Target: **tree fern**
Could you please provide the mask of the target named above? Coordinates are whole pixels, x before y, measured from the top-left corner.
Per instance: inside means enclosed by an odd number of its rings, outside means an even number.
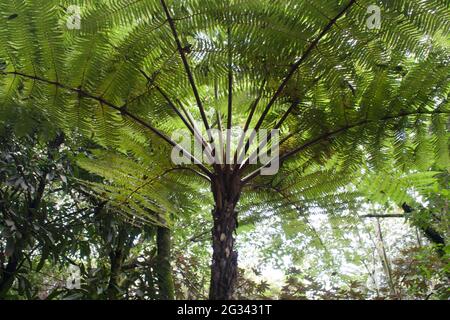
[[[271,189],[283,190],[292,185],[291,193],[301,199],[326,194],[346,184],[346,180],[366,165],[380,170],[392,165],[401,172],[417,167],[423,170],[435,166],[448,170],[449,75],[448,38],[450,9],[447,1],[386,0],[380,3],[383,19],[379,31],[366,28],[367,10],[372,1],[265,1],[156,0],[142,1],[119,0],[99,1],[53,1],[15,0],[0,4],[5,26],[0,31],[1,90],[2,113],[11,115],[13,111],[37,108],[54,122],[68,130],[74,127],[106,147],[143,152],[138,142],[149,145],[162,163],[158,169],[166,168],[171,147],[178,145],[170,136],[175,129],[188,129],[207,150],[219,143],[203,132],[211,127],[229,129],[233,127],[281,129],[281,178]],[[233,231],[236,227],[238,200],[257,186],[264,186],[276,181],[259,175],[267,163],[211,165],[198,162],[187,170],[210,183],[215,204],[214,215],[212,298],[231,299],[236,273],[237,253],[233,252]],[[68,30],[63,21],[68,18],[64,11],[70,5],[79,5],[82,13],[80,30]],[[157,212],[149,195],[136,194],[131,211],[147,205]],[[253,152],[258,146],[244,138],[245,151]],[[193,154],[187,154],[191,161],[197,160]],[[129,183],[136,188],[137,182],[130,179]],[[221,230],[227,230],[224,242]],[[119,191],[109,188],[108,192],[113,194]],[[161,197],[154,202],[168,202]]]

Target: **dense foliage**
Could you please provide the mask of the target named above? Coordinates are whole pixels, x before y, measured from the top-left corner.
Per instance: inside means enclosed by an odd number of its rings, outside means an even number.
[[[221,299],[244,298],[319,299],[449,299],[449,182],[450,0],[349,0],[334,1],[278,0],[101,0],[12,0],[0,2],[0,262],[0,298],[15,299]],[[237,150],[232,148],[230,130],[279,130],[279,140],[273,132],[263,144],[240,133]],[[173,162],[173,147],[181,148],[181,137],[197,142],[181,165]],[[255,163],[250,160],[278,146],[280,154]],[[280,165],[275,175],[263,174],[275,156]],[[373,8],[380,10],[381,20],[375,29],[371,21]],[[215,157],[229,160],[222,163],[208,161]]]

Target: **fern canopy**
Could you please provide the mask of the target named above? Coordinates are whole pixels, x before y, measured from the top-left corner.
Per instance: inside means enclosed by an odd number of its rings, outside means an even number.
[[[321,207],[328,202],[345,209],[362,194],[381,202],[380,189],[399,205],[409,199],[408,189],[412,180],[418,189],[430,186],[438,173],[449,170],[450,2],[441,0],[378,0],[381,20],[375,28],[371,25],[373,0],[314,1],[300,0],[222,0],[111,0],[97,1],[75,0],[11,0],[0,3],[0,120],[26,132],[29,124],[44,118],[49,128],[54,126],[85,135],[108,150],[79,160],[81,166],[106,179],[107,183],[89,185],[100,195],[107,195],[114,205],[153,224],[170,224],[167,213],[177,211],[193,192],[215,202],[215,222],[234,214],[239,198],[243,208],[289,211],[300,205]],[[236,162],[242,151],[232,151],[230,164],[210,164],[199,158],[203,150],[213,150],[222,157],[230,144],[223,132],[231,128],[280,130],[280,171],[274,176],[260,176],[267,163],[252,163],[245,157],[260,153],[276,142],[270,140],[262,146],[242,136],[244,163]],[[186,129],[192,141],[197,140],[199,146],[187,155],[191,163],[179,168],[170,160],[171,150],[180,144],[171,134]],[[212,291],[215,298],[229,298],[229,292],[220,291],[234,282],[220,277],[222,282]],[[214,260],[233,259],[231,239]],[[218,129],[225,143],[208,133],[208,129]],[[226,229],[237,227],[229,220]],[[212,198],[206,191],[212,185]]]

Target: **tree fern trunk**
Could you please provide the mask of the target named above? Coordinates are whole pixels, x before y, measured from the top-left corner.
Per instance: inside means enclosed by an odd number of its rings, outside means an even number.
[[[171,264],[170,265],[171,249],[171,234],[169,229],[162,227],[158,227],[157,232],[157,257],[156,270],[158,282],[159,294],[159,298],[163,300],[174,300],[174,285]]]
[[[219,177],[212,184],[215,201],[215,209],[212,211],[214,223],[212,232],[213,252],[211,271],[211,278],[209,298],[212,300],[228,300],[232,299],[235,287],[237,276],[237,263],[238,255],[234,248],[234,236],[237,226],[237,217],[236,206],[240,196],[240,184],[238,177],[231,181],[223,179]]]

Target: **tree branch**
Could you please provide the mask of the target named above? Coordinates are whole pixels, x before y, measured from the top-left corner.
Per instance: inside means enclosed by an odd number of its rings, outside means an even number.
[[[354,128],[381,121],[386,121],[398,118],[411,116],[416,115],[422,115],[445,114],[450,114],[450,111],[442,111],[437,110],[429,112],[418,111],[403,113],[396,115],[392,115],[388,116],[378,119],[370,120],[368,119],[360,121],[354,124],[343,127],[337,129],[323,134],[284,154],[280,156],[280,164],[289,158],[306,149],[320,142],[331,138],[339,134],[347,131]],[[259,175],[261,170],[271,163],[272,160],[267,163],[256,170],[247,176],[243,178],[243,184],[248,182]]]
[[[401,214],[366,214],[368,215],[364,215],[358,216],[361,218],[405,218],[405,215]]]
[[[212,173],[192,155],[158,129],[154,127],[137,116],[131,113],[126,109],[126,105],[122,107],[117,106],[101,97],[98,97],[90,93],[78,88],[73,88],[58,82],[50,80],[34,75],[30,75],[22,73],[17,71],[9,72],[3,72],[2,70],[1,74],[6,75],[11,75],[18,76],[26,78],[56,86],[69,91],[76,93],[81,97],[85,97],[99,102],[100,104],[105,105],[115,110],[120,112],[123,116],[127,117],[133,120],[137,123],[148,129],[172,146],[177,147],[187,155],[190,159],[192,161],[198,165],[201,170],[210,177]]]
[[[169,105],[174,111],[188,129],[192,134],[197,141],[202,145],[202,151],[206,149],[209,151],[206,154],[208,158],[211,163],[214,163],[214,161],[210,154],[211,150],[209,144],[208,145],[201,134],[192,123],[191,119],[186,119],[183,115],[178,109],[169,97],[159,86],[155,85],[156,90],[162,95]],[[185,112],[184,108],[183,109]]]
[[[309,56],[313,50],[317,45],[320,41],[335,24],[352,6],[357,0],[351,0],[326,26],[312,43],[308,47],[300,58],[293,64],[282,82],[264,110],[257,123],[255,127],[255,131],[259,129],[272,106],[280,96],[289,81],[298,69],[302,64]]]
[[[268,135],[267,139],[264,139],[260,144],[256,150],[243,162],[239,170],[242,172],[250,163],[250,159],[257,156],[260,151],[271,141],[272,137],[272,132],[269,132]],[[282,117],[273,128],[274,130],[278,130],[282,125],[292,111],[293,110],[299,105],[300,101],[298,100],[293,102],[286,112],[284,113]],[[245,154],[248,150],[244,150],[244,152],[243,157]]]
[[[200,113],[205,127],[208,132],[211,144],[213,142],[213,138],[209,131],[210,129],[203,105],[192,73],[188,62],[185,53],[185,51],[179,39],[178,33],[176,29],[174,21],[170,14],[169,10],[164,0],[161,0],[161,4],[165,13],[175,40],[177,48],[183,63],[188,79],[193,91]]]
[[[234,158],[234,162],[236,165],[239,156],[239,160],[240,158],[245,156],[245,153],[248,151],[249,143],[247,149],[242,152],[244,153],[239,154],[240,150],[241,149],[245,139],[245,134],[249,128],[251,122],[256,109],[259,102],[261,100],[265,85],[266,85],[266,79],[263,79],[263,80],[260,87],[258,95],[250,107],[250,113],[249,113],[244,126],[244,129],[239,141],[238,147],[235,153]]]

